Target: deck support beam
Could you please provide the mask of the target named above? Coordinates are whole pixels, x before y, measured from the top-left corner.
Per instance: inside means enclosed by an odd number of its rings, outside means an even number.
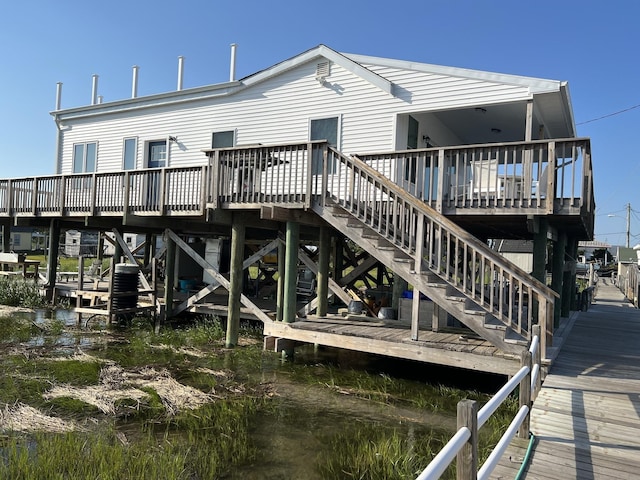
[[[573,236],[567,239],[566,254],[569,260],[565,262],[564,272],[561,314],[562,317],[569,317],[575,297],[576,271],[575,267],[576,263],[578,244],[578,242]]]
[[[246,227],[244,221],[236,217],[232,226],[231,250],[230,267],[230,285],[228,301],[228,310],[226,340],[226,347],[229,348],[235,347],[238,343],[240,319],[241,298],[244,273],[243,272],[243,262],[245,241]]]
[[[286,227],[286,240],[284,290],[283,321],[288,323],[296,321],[296,292],[297,272],[300,226],[298,222],[287,222]]]
[[[2,252],[11,252],[11,223],[10,219],[2,221]]]
[[[329,261],[331,244],[328,229],[326,226],[321,226],[319,233],[319,253],[317,283],[317,292],[318,304],[316,313],[320,317],[326,316],[328,309],[329,277]]]
[[[284,301],[284,291],[285,269],[285,256],[286,248],[284,243],[279,242],[277,249],[277,268],[278,272],[276,302],[276,321],[283,321]]]
[[[551,288],[561,296],[554,302],[554,328],[558,328],[560,323],[561,309],[563,302],[564,304],[563,293],[564,268],[565,260],[565,254],[567,242],[567,236],[565,231],[558,232],[558,239],[553,244],[553,254],[552,283]]]
[[[58,219],[52,219],[50,223],[48,254],[49,254],[47,262],[47,282],[45,286],[45,294],[46,300],[50,302],[53,301],[56,282],[58,257],[59,255],[60,223]]]
[[[165,307],[165,317],[170,318],[173,313],[173,299],[175,276],[176,243],[171,237],[170,235],[165,235],[166,252],[165,259],[165,276],[164,285],[165,295],[164,299]]]

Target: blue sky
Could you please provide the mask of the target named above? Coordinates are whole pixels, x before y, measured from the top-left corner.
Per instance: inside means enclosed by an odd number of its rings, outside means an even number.
[[[568,80],[579,136],[591,137],[597,208],[596,239],[622,245],[625,237],[625,205],[631,203],[631,244],[640,243],[640,153],[638,146],[640,106],[640,2],[613,0],[607,2],[584,0],[523,2],[516,0],[400,0],[393,2],[354,0],[308,2],[300,0],[223,2],[216,0],[139,0],[99,2],[83,0],[27,0],[4,4],[0,30],[1,73],[0,78],[0,123],[4,144],[0,155],[1,177],[18,177],[53,173],[56,129],[49,113],[55,106],[56,82],[63,82],[62,108],[90,104],[92,74],[100,74],[99,91],[106,102],[130,97],[132,65],[139,65],[139,96],[176,89],[178,55],[185,56],[184,88],[226,81],[229,74],[229,45],[237,42],[237,77],[248,75],[321,43],[339,51],[558,80]],[[622,110],[626,112],[589,122]]]

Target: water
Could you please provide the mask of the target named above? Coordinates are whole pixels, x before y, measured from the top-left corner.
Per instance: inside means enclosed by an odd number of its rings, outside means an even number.
[[[12,314],[12,322],[3,322],[0,348],[12,343],[27,350],[29,358],[65,357],[80,352],[88,353],[100,358],[115,360],[126,370],[135,370],[134,366],[149,365],[159,369],[167,368],[178,381],[195,384],[206,392],[206,378],[194,372],[199,368],[228,371],[232,387],[268,386],[270,392],[275,392],[258,414],[251,417],[249,440],[258,451],[256,460],[232,468],[224,478],[235,480],[303,478],[313,480],[322,478],[317,466],[335,452],[331,446],[338,437],[349,443],[351,434],[357,435],[359,430],[396,432],[403,438],[411,438],[432,429],[453,433],[455,429],[455,413],[446,404],[456,401],[423,396],[429,380],[493,390],[493,384],[500,385],[501,378],[477,374],[471,375],[452,369],[444,369],[415,362],[400,361],[336,349],[315,349],[311,346],[297,349],[293,361],[283,361],[278,354],[259,351],[260,344],[228,351],[216,348],[207,357],[196,357],[148,348],[137,352],[129,350],[133,334],[130,330],[78,328],[72,311],[59,309]],[[12,336],[9,328],[19,320],[36,325],[27,341],[23,338],[24,332]],[[139,421],[122,419],[117,424],[133,439]]]

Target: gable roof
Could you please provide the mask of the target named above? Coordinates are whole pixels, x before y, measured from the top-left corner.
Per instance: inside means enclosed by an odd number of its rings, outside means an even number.
[[[394,95],[394,83],[366,66],[367,65],[401,69],[434,74],[453,76],[497,83],[520,86],[528,89],[530,95],[539,95],[544,109],[552,112],[551,118],[560,119],[564,131],[575,137],[575,130],[567,83],[558,81],[480,71],[462,68],[441,66],[429,64],[361,55],[340,53],[325,45],[321,44],[295,56],[239,80],[139,97],[125,99],[93,105],[63,109],[51,112],[56,121],[112,113],[136,110],[167,105],[173,105],[200,100],[229,96],[316,59],[326,59],[353,73],[389,95]],[[552,97],[547,101],[543,101],[548,95]],[[557,95],[562,96],[558,102]]]

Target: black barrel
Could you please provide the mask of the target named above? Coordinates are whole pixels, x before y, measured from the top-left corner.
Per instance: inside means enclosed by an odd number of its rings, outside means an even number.
[[[138,274],[139,268],[137,264],[116,264],[114,268],[113,289],[113,300],[112,305],[114,310],[136,308],[138,301]],[[119,294],[131,292],[131,295],[123,296]]]

